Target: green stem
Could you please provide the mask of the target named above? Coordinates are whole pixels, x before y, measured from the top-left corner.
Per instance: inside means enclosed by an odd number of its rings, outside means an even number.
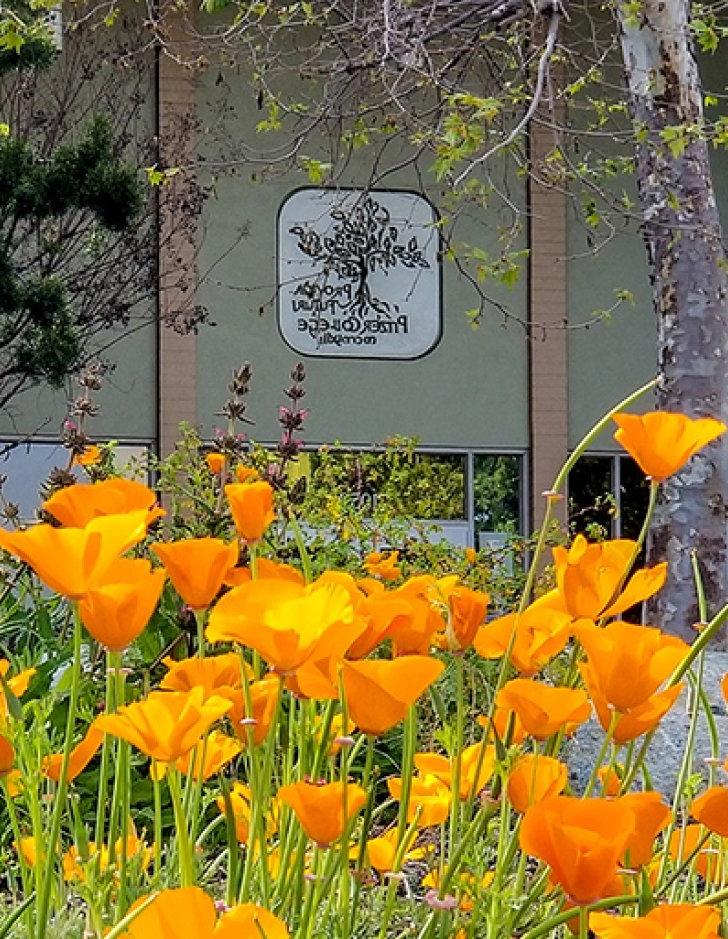
[[[536,927],[523,935],[522,939],[538,939],[543,936],[552,935],[554,930],[574,917],[576,911],[572,908],[547,919]],[[583,908],[587,913],[595,911],[634,904],[638,904],[640,900],[639,896],[629,895],[624,895],[601,900]]]
[[[170,766],[167,773],[168,784],[173,807],[177,837],[181,887],[188,887],[194,885],[194,873],[192,848],[187,823],[182,804],[178,771],[174,767]]]
[[[80,685],[80,660],[82,633],[82,624],[76,607],[74,605],[73,656],[71,667],[71,682],[62,761],[46,851],[40,895],[38,899],[37,916],[37,939],[45,939],[49,920],[49,911],[54,871],[59,852],[59,842],[63,812],[65,804],[68,785],[67,776],[70,756],[73,746],[74,727],[78,704]]]
[[[310,583],[313,578],[311,562],[310,557],[301,528],[295,515],[291,512],[288,519],[294,538],[299,553],[302,569],[306,583]]]
[[[197,641],[197,652],[200,658],[205,658],[205,620],[206,610],[194,610],[194,616],[196,625]]]

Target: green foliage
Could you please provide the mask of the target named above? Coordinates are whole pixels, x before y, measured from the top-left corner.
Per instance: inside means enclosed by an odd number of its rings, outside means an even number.
[[[29,143],[11,135],[0,137],[0,230],[4,252],[0,254],[0,347],[4,373],[23,381],[45,381],[56,388],[78,363],[84,351],[83,330],[69,302],[63,284],[53,271],[53,259],[63,245],[63,227],[56,223],[75,211],[85,213],[109,231],[124,232],[133,222],[142,208],[142,192],[135,169],[115,155],[108,121],[98,117],[89,124],[83,137],[76,143],[61,144],[47,157],[40,158]],[[44,254],[28,266],[27,257],[40,242]]]

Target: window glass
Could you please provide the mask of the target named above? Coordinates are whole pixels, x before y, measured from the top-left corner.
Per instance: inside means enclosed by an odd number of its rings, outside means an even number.
[[[649,483],[643,473],[630,456],[618,457],[620,461],[620,490],[619,494],[621,526],[621,533],[623,538],[637,539],[644,521],[649,498]]]
[[[68,450],[56,442],[42,442],[20,443],[14,446],[12,441],[0,440],[0,472],[6,479],[2,490],[6,500],[19,506],[21,520],[30,520],[36,517],[42,498],[40,490],[55,467],[65,468],[68,464]],[[147,446],[120,444],[115,447],[115,467],[120,474],[124,474],[126,468],[144,461],[148,451]],[[81,482],[88,477],[80,467],[74,467],[73,471]]]
[[[488,536],[498,533],[508,535],[519,534],[521,527],[521,490],[522,458],[517,455],[481,455],[474,456],[474,476],[473,483],[476,544],[489,540]]]
[[[318,489],[332,488],[347,491],[364,507],[387,506],[394,515],[425,520],[462,520],[466,518],[465,505],[466,458],[462,455],[418,453],[408,441],[394,441],[385,451],[352,451],[329,446],[306,455],[298,471],[310,477]]]
[[[572,535],[582,533],[594,541],[611,537],[616,510],[613,474],[613,458],[608,456],[583,456],[576,464],[569,475],[568,486],[568,501],[569,525]]]

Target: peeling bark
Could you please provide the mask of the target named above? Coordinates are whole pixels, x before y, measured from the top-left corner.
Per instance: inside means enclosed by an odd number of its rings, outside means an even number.
[[[698,131],[703,125],[702,87],[689,31],[690,3],[685,0],[643,0],[636,24],[628,19],[625,5],[617,4],[620,35],[633,118],[642,135],[637,154],[637,173],[643,219],[643,233],[649,257],[654,307],[658,322],[658,407],[698,416],[711,415],[728,422],[728,281],[725,252],[711,173],[708,146]],[[727,598],[726,494],[728,490],[728,442],[722,439],[694,459],[686,470],[666,482],[662,491],[649,543],[649,562],[669,561],[669,581],[649,611],[651,622],[690,641],[696,637],[693,625],[699,619],[689,551],[697,550],[711,615]],[[687,128],[686,145],[680,154],[671,152],[662,135],[666,128]]]

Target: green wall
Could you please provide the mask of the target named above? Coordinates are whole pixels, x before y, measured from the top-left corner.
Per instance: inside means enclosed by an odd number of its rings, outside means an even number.
[[[308,374],[306,406],[312,410],[303,435],[309,444],[337,440],[352,444],[372,444],[395,434],[418,436],[424,445],[443,447],[525,448],[528,444],[527,397],[527,348],[522,328],[490,310],[481,329],[471,330],[464,312],[475,305],[473,295],[452,264],[444,261],[444,331],[440,344],[431,353],[416,361],[386,361],[304,358]],[[278,334],[274,299],[275,289],[276,218],[280,205],[292,190],[309,184],[305,174],[249,164],[214,180],[214,195],[205,206],[201,240],[200,271],[215,267],[200,289],[200,302],[208,308],[217,326],[203,328],[198,338],[198,419],[209,434],[224,398],[227,376],[245,359],[255,366],[248,413],[257,421],[250,434],[260,440],[275,440],[278,435],[276,416],[290,369],[300,356],[289,349]],[[232,140],[256,140],[253,128],[262,116],[255,106],[255,96],[242,77],[230,78],[230,88],[215,85],[216,70],[205,76],[198,93],[203,155],[215,160],[220,157],[218,116],[229,99],[224,126]],[[497,228],[504,220],[495,208],[476,217],[472,211],[462,214],[457,227],[456,240],[494,249]],[[525,277],[513,290],[495,286],[491,292],[520,318],[526,317]],[[388,189],[418,189],[415,173],[401,172],[387,177]],[[365,153],[343,183],[355,186],[369,177]],[[226,257],[219,259],[234,244],[239,227],[248,227],[248,234]],[[523,183],[513,183],[512,199],[523,201]],[[261,149],[277,142],[271,135],[257,135]],[[426,194],[439,207],[442,194],[435,187]]]

